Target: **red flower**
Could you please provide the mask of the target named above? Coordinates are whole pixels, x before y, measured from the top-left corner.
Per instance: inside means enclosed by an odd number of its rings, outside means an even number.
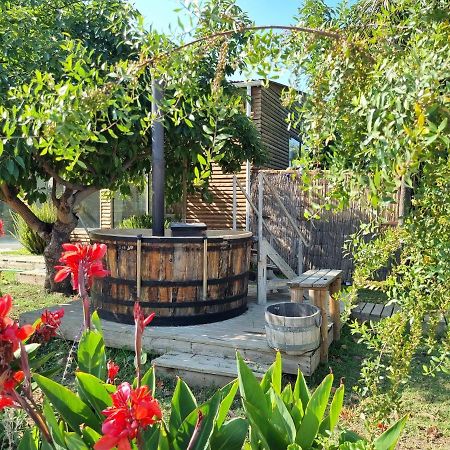
[[[112,384],[114,384],[115,379],[119,371],[120,367],[111,360],[110,359],[107,363],[107,383]]]
[[[61,266],[55,266],[58,271],[55,276],[55,282],[60,282],[66,278],[70,273],[73,289],[78,291],[79,285],[79,269],[81,266],[84,273],[84,277],[87,282],[88,289],[92,286],[92,277],[104,277],[108,275],[108,271],[104,270],[102,259],[106,253],[107,249],[106,244],[96,244],[92,245],[79,243],[73,244],[67,243],[62,245],[64,250],[59,261],[65,264]]]
[[[41,317],[36,327],[36,334],[40,336],[44,342],[48,342],[52,337],[56,336],[57,329],[61,326],[61,320],[64,315],[64,310],[62,308],[54,312],[46,310],[42,313]]]
[[[12,396],[12,392],[15,388],[24,378],[24,371],[18,371],[14,372],[10,369],[6,369],[0,376],[0,411],[6,407],[15,407],[19,405],[14,401]]]
[[[131,450],[130,442],[137,437],[138,431],[142,430],[151,425],[162,418],[161,410],[157,401],[151,395],[148,386],[143,386],[133,390],[129,383],[125,382],[118,386],[117,390],[112,396],[113,406],[104,410],[103,414],[107,417],[102,426],[103,437],[94,445],[94,450],[110,450],[116,447],[120,450]]]
[[[13,357],[12,353],[16,351],[19,348],[20,342],[28,338],[33,333],[34,329],[31,325],[25,325],[21,327],[12,319],[8,315],[12,307],[12,297],[7,294],[0,298],[0,365],[6,365],[11,361]]]
[[[0,219],[0,237],[4,236],[5,234],[4,228],[4,224],[3,220]]]
[[[155,316],[155,313],[151,313],[149,316],[145,317],[140,306],[139,302],[135,302],[134,309],[134,319],[138,333],[143,334],[145,326],[146,326],[152,321]]]

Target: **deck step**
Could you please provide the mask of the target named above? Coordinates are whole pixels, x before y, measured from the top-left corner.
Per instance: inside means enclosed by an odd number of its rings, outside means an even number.
[[[33,255],[8,255],[0,254],[0,269],[4,269],[8,270],[12,269],[31,270],[39,270],[37,269],[45,270],[45,262],[43,256]]]
[[[218,386],[222,386],[237,378],[237,367],[235,358],[228,358],[198,354],[184,353],[167,353],[153,360],[152,363],[156,370],[157,376],[166,376],[170,377],[177,376],[181,378],[190,386],[204,387],[209,385]],[[246,361],[256,376],[260,379],[270,366],[268,365]]]
[[[16,281],[20,283],[32,284],[41,286],[45,286],[46,271],[41,269],[37,269],[33,270],[19,271],[16,276]]]

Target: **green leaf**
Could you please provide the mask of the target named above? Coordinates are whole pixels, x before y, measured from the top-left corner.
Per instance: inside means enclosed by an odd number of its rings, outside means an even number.
[[[197,403],[194,396],[188,386],[179,377],[177,383],[171,402],[171,413],[169,421],[169,427],[170,433],[175,433],[188,415],[197,408]]]
[[[272,424],[270,417],[262,412],[260,408],[249,403],[245,400],[243,400],[244,407],[246,411],[248,420],[249,420],[252,433],[254,433],[258,438],[262,442],[262,446],[266,449],[271,450],[285,450],[289,443],[284,434]]]
[[[156,385],[156,381],[154,367],[152,366],[143,376],[141,380],[141,384],[143,385],[147,385],[151,391],[153,396],[155,396]]]
[[[82,431],[83,440],[92,448],[93,448],[94,444],[101,438],[101,434],[97,432],[93,429],[87,426],[85,426]]]
[[[263,391],[266,392],[272,387],[279,395],[281,392],[282,368],[282,362],[280,352],[276,352],[276,358],[274,362],[267,371],[264,375],[261,381],[261,386]]]
[[[255,376],[245,363],[239,352],[237,354],[238,378],[240,391],[241,395],[245,402],[254,406],[261,410],[261,412],[264,417],[268,417],[269,410],[266,398],[262,388]]]
[[[66,433],[65,436],[66,444],[68,449],[73,450],[89,450],[89,449],[81,438],[81,437],[74,433]]]
[[[218,390],[211,399],[189,414],[185,419],[177,432],[175,445],[176,444],[179,450],[183,450],[187,448],[192,438],[198,418],[199,411],[204,415],[199,426],[194,444],[189,448],[192,450],[204,450],[209,449],[210,439],[213,432],[218,412],[221,399],[221,394]]]
[[[234,399],[237,391],[239,387],[239,383],[237,379],[222,388],[221,391],[223,398],[220,404],[218,415],[216,423],[217,428],[221,429],[220,428],[224,422]]]
[[[144,431],[142,435],[143,445],[143,450],[154,450],[158,448],[158,444],[160,437],[160,428],[157,426],[153,426],[149,428],[148,428]]]
[[[302,450],[302,449],[298,444],[294,443],[288,446],[286,450]]]
[[[56,382],[37,374],[32,376],[45,395],[64,419],[72,430],[78,432],[82,423],[100,432],[100,422],[89,407],[75,394],[65,387]]]
[[[287,407],[291,407],[294,401],[293,393],[292,389],[292,385],[289,383],[288,383],[283,390],[281,394],[281,397],[283,401]]]
[[[83,334],[80,340],[78,350],[78,363],[80,371],[91,374],[101,379],[106,379],[106,358],[105,347],[102,333],[95,330],[86,330]]]
[[[235,418],[223,424],[220,429],[215,430],[211,438],[211,449],[218,450],[241,450],[244,444],[248,430],[248,422],[242,418]]]
[[[343,405],[344,399],[344,385],[340,385],[336,390],[331,403],[329,413],[322,422],[319,429],[319,434],[331,433],[334,429],[338,422],[340,413]]]
[[[92,324],[99,333],[103,336],[103,331],[100,317],[99,316],[97,311],[94,311],[91,316],[91,322]]]
[[[295,403],[300,399],[303,407],[303,411],[305,411],[309,401],[311,397],[311,395],[302,372],[299,369],[293,393]]]
[[[304,416],[299,428],[298,427],[296,442],[305,450],[310,449],[314,441],[327,406],[331,390],[333,379],[333,375],[329,374],[316,389],[310,399],[306,408]]]
[[[59,426],[56,417],[52,408],[50,404],[46,398],[43,405],[43,413],[48,427],[53,440],[57,445],[64,447],[65,443],[64,435]]]
[[[33,436],[32,432],[30,430],[26,430],[17,448],[17,450],[38,450],[38,444]]]
[[[272,412],[270,420],[276,428],[286,436],[289,442],[294,442],[296,435],[296,428],[293,420],[290,413],[287,408],[280,396],[279,396],[272,388],[270,392],[272,403]]]
[[[85,401],[87,400],[97,413],[102,417],[102,411],[112,405],[112,399],[103,381],[90,374],[82,372],[77,372],[76,377],[79,389],[83,395],[82,396]]]
[[[296,426],[297,431],[299,427],[303,418],[304,414],[303,406],[301,400],[298,400],[293,406],[291,410],[291,416]]]
[[[407,417],[408,416],[404,416],[404,417],[395,423],[392,427],[387,430],[374,441],[374,446],[375,450],[394,450],[399,439],[401,433],[406,423]]]
[[[202,166],[205,166],[207,164],[206,160],[203,155],[199,154],[197,154],[197,158],[199,162]]]
[[[171,450],[168,435],[164,422],[161,422],[161,425],[159,431],[158,450]]]

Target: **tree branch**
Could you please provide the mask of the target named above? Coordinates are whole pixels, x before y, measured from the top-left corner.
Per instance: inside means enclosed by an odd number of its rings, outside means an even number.
[[[56,191],[57,187],[57,183],[55,179],[53,177],[52,180],[52,189],[51,196],[53,204],[58,208],[59,206],[59,200],[57,197]]]
[[[45,239],[48,239],[51,232],[51,225],[39,219],[29,207],[28,205],[19,198],[15,189],[10,187],[6,184],[1,184],[0,187],[3,199],[7,205],[21,216],[32,230],[36,232]]]
[[[71,182],[62,178],[48,163],[40,158],[39,157],[40,163],[45,172],[60,184],[74,191],[83,190],[89,187],[87,186]]]
[[[78,191],[74,194],[74,198],[73,205],[75,206],[94,193],[100,190],[99,188],[92,186],[88,188],[87,189]]]
[[[254,26],[242,27],[236,30],[223,31],[199,38],[175,48],[160,55],[145,59],[138,65],[142,67],[149,65],[164,56],[169,56],[174,53],[176,53],[188,47],[204,42],[208,42],[215,39],[236,34],[242,34],[249,31],[274,30],[281,30],[295,32],[302,32],[335,39],[339,39],[343,37],[340,33],[306,27],[275,25],[267,25],[265,26]]]

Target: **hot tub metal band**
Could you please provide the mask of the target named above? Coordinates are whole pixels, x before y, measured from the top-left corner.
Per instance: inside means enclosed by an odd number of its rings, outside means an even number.
[[[136,263],[136,301],[139,302],[141,298],[141,262],[142,240],[142,234],[138,234],[140,235],[137,235],[137,242]]]
[[[203,300],[207,300],[207,288],[208,284],[207,271],[208,248],[208,240],[205,235],[203,246]]]
[[[175,280],[171,281],[165,280],[142,280],[141,278],[140,285],[146,287],[181,287],[202,286],[203,282],[203,279],[185,280]],[[220,278],[212,278],[206,281],[210,285],[215,285],[224,284],[233,281],[237,281],[248,277],[249,273],[248,271],[238,274]],[[122,278],[116,278],[108,276],[103,278],[101,283],[134,285],[136,284],[135,280]]]

